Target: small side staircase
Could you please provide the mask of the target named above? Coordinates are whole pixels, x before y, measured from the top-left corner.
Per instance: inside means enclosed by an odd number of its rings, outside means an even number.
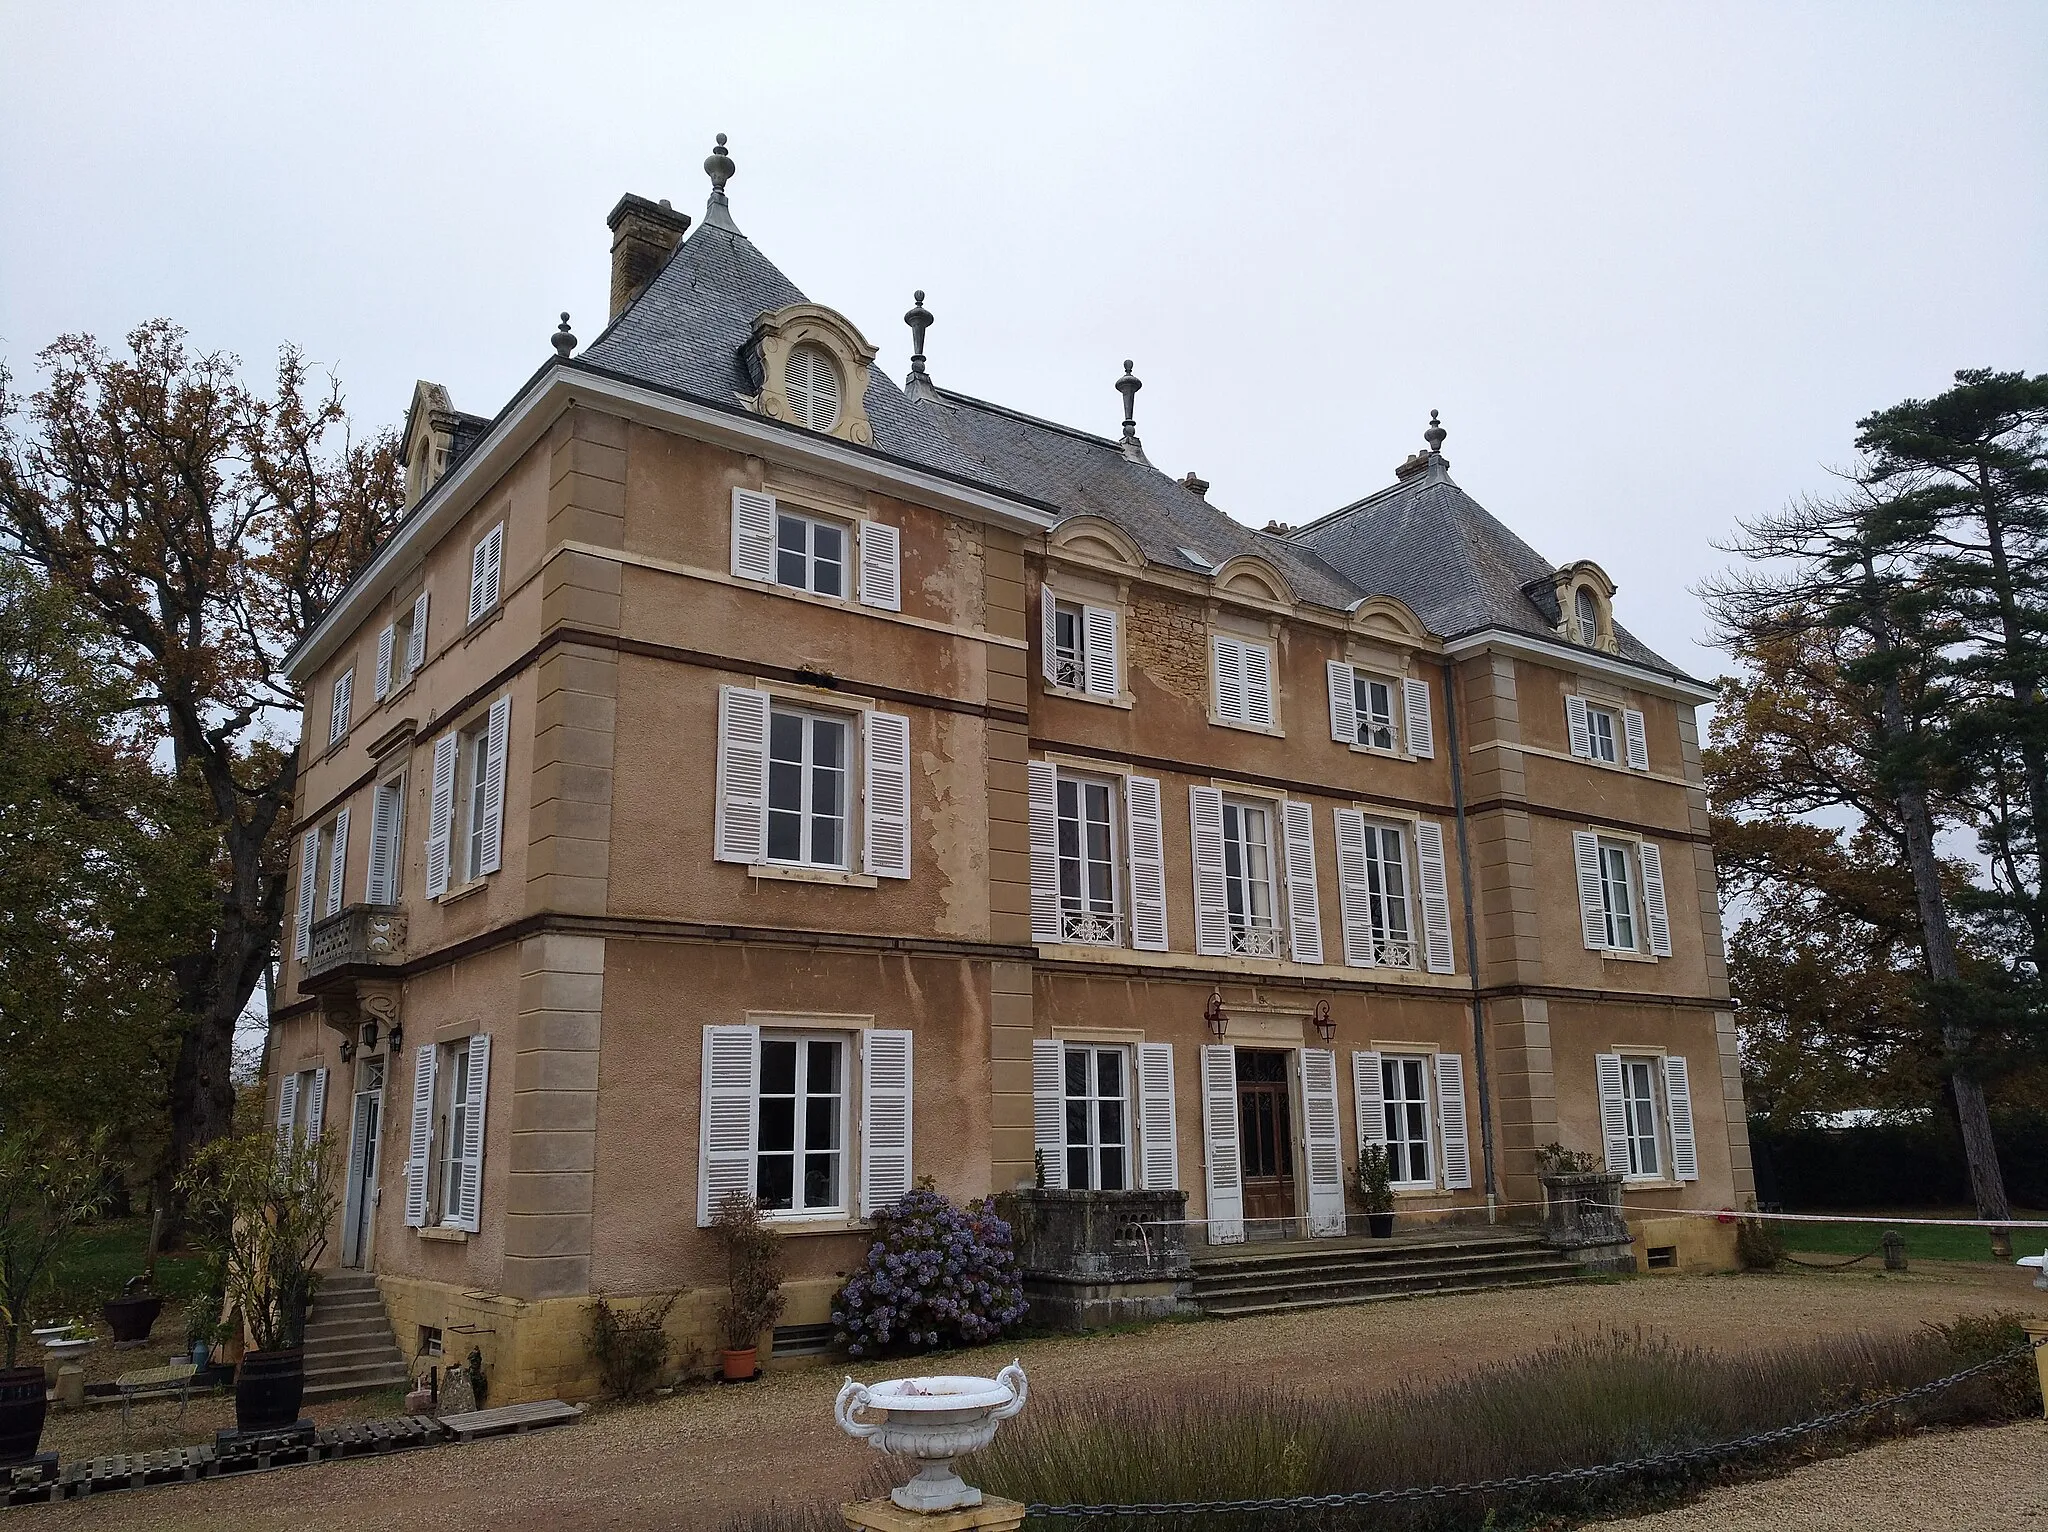
[[[1552,1285],[1580,1279],[1577,1267],[1528,1230],[1493,1228],[1398,1235],[1388,1239],[1338,1238],[1208,1247],[1193,1257],[1193,1296],[1205,1314],[1227,1317],[1321,1308],[1428,1294],[1444,1294],[1502,1287]]]
[[[373,1273],[352,1271],[323,1271],[306,1329],[306,1382],[304,1397],[308,1402],[405,1384],[409,1379],[405,1359],[396,1344]]]

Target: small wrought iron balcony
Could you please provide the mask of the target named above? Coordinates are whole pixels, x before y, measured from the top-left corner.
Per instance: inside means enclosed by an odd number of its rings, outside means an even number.
[[[392,965],[403,960],[407,927],[406,915],[402,906],[353,904],[317,922],[311,927],[307,974],[312,979],[338,969]]]
[[[1110,946],[1122,946],[1122,922],[1120,913],[1085,910],[1063,910],[1061,916],[1061,939],[1065,943]]]
[[[1251,925],[1247,926],[1234,926],[1231,930],[1232,953],[1255,958],[1278,958],[1281,954],[1281,939],[1279,929],[1269,925]]]

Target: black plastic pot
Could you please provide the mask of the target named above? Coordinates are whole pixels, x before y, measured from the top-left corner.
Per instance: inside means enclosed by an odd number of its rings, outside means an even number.
[[[29,1462],[36,1456],[47,1408],[45,1368],[38,1365],[0,1370],[0,1467]]]
[[[1392,1236],[1395,1214],[1389,1213],[1372,1213],[1367,1215],[1370,1236],[1374,1238],[1387,1238]]]
[[[164,1298],[153,1295],[119,1297],[108,1300],[103,1306],[102,1315],[111,1328],[115,1342],[137,1342],[147,1340],[164,1304]]]
[[[236,1428],[243,1432],[280,1429],[297,1423],[305,1385],[304,1349],[294,1348],[285,1350],[245,1352],[235,1381]]]

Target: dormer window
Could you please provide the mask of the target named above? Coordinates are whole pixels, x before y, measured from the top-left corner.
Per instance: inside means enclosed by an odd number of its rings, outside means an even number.
[[[791,349],[786,363],[785,390],[793,421],[801,427],[828,433],[837,422],[840,406],[840,391],[837,371],[831,359],[817,345],[803,344]]]
[[[1591,589],[1583,585],[1578,588],[1575,598],[1575,621],[1577,641],[1582,645],[1590,648],[1599,646],[1599,625],[1596,599]]]
[[[812,431],[863,444],[872,444],[873,432],[864,407],[868,381],[876,351],[843,316],[816,304],[800,303],[758,316],[754,325],[749,366],[759,384],[759,393],[742,399],[760,413]]]

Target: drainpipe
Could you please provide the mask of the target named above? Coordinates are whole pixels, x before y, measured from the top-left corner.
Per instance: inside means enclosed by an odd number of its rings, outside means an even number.
[[[1493,1129],[1489,1063],[1487,1054],[1467,816],[1466,816],[1454,662],[1446,658],[1442,664],[1461,885],[1471,987],[1471,1010],[1486,1198],[1489,1224],[1497,1222],[1499,1197]]]

